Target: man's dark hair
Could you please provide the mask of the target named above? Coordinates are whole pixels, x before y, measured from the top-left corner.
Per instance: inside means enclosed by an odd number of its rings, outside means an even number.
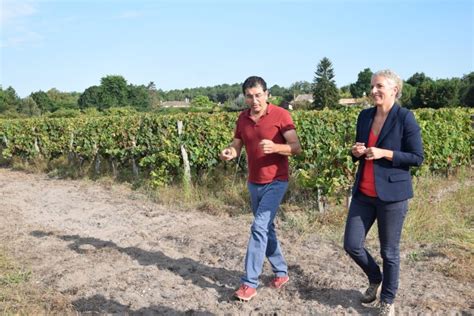
[[[242,86],[242,90],[245,95],[246,89],[253,88],[258,86],[262,87],[263,91],[267,91],[267,87],[266,83],[263,78],[256,76],[250,76],[252,77],[248,77],[244,82]]]

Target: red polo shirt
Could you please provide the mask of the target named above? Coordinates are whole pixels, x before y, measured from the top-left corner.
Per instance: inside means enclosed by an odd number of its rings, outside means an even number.
[[[270,154],[264,154],[259,145],[260,141],[264,139],[272,140],[274,143],[281,144],[287,143],[283,136],[284,132],[295,128],[294,124],[288,111],[272,104],[268,104],[266,113],[255,123],[250,116],[250,108],[241,112],[237,121],[234,137],[242,140],[246,150],[248,165],[248,181],[254,183],[260,184],[269,183],[275,180],[279,180],[288,181],[288,156],[281,155],[276,153]]]

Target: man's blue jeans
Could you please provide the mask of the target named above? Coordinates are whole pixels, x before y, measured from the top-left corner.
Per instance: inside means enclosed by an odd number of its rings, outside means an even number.
[[[403,223],[408,209],[408,200],[396,202],[386,202],[382,201],[378,198],[369,197],[357,192],[354,196],[351,203],[345,229],[344,240],[344,249],[362,269],[368,277],[370,283],[378,283],[382,282],[381,300],[388,303],[392,303],[395,298],[398,287],[400,264],[400,252],[399,247]],[[383,261],[383,277],[378,265],[364,246],[366,236],[376,219],[378,228],[381,254]]]
[[[258,280],[263,268],[265,257],[267,257],[276,276],[286,276],[289,272],[276,235],[274,221],[277,211],[286,191],[288,187],[288,182],[276,180],[267,184],[256,184],[248,182],[248,186],[254,218],[251,228],[251,233],[248,245],[245,261],[245,274],[241,279],[241,283],[245,284],[253,288],[257,288],[259,283]]]

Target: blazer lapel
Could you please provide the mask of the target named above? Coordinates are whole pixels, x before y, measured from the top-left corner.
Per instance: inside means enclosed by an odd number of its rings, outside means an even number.
[[[369,136],[370,130],[375,116],[376,110],[376,108],[374,107],[370,109],[372,110],[371,111],[368,116],[369,118],[369,120],[365,122],[362,129],[361,138],[367,147]]]
[[[398,112],[400,107],[396,104],[395,103],[389,113],[387,118],[378,137],[376,144],[377,148],[383,140],[388,134],[393,127],[397,120]]]

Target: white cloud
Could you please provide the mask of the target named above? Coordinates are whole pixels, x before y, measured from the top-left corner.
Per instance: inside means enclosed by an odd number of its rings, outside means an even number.
[[[0,47],[4,48],[9,47],[18,47],[41,42],[43,38],[37,31],[32,30],[29,18],[37,13],[36,2],[31,0],[0,0],[1,4],[0,23],[2,30],[0,38]]]
[[[32,1],[28,1],[2,0],[1,2],[0,19],[0,23],[3,27],[8,23],[20,18],[27,16],[30,16],[36,13],[36,9]]]
[[[22,46],[26,44],[38,43],[42,41],[43,37],[38,33],[30,31],[26,31],[22,32],[19,32],[17,35],[8,37],[4,42],[3,38],[0,42],[0,47],[15,47]]]

